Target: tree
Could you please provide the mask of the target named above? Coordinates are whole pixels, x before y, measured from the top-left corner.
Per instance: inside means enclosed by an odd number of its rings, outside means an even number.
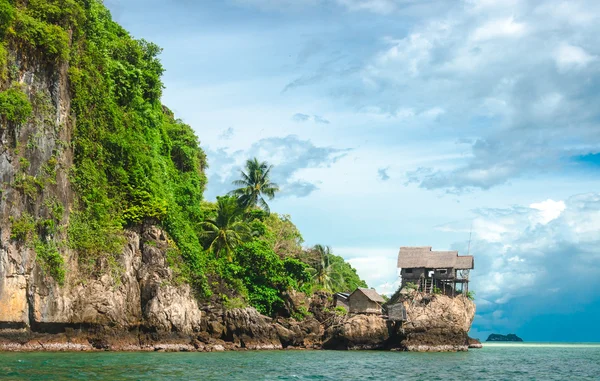
[[[234,181],[233,185],[241,187],[230,192],[229,194],[237,197],[240,205],[244,208],[255,207],[260,207],[268,213],[270,213],[269,207],[263,196],[265,196],[270,200],[274,198],[275,193],[279,191],[278,185],[271,182],[269,177],[272,167],[265,162],[259,162],[257,158],[246,161],[246,171],[241,171],[241,179]]]
[[[335,264],[330,262],[331,252],[331,247],[318,244],[313,247],[312,251],[314,262],[313,266],[314,272],[313,279],[315,283],[320,286],[326,291],[332,292],[335,289],[343,288],[343,280],[339,275],[335,268]]]
[[[203,229],[202,236],[206,238],[209,243],[208,249],[212,251],[217,257],[224,251],[230,261],[231,255],[234,249],[243,242],[250,239],[251,231],[248,225],[242,218],[243,211],[239,206],[236,199],[229,197],[217,197],[216,217],[212,218],[207,218],[202,224]]]
[[[244,284],[248,291],[248,296],[250,304],[263,314],[272,315],[284,306],[284,302],[280,292],[287,290],[292,284],[292,278],[286,274],[286,269],[283,263],[265,241],[254,240],[239,246],[236,250],[236,260],[240,267],[239,278]]]
[[[350,292],[354,290],[358,287],[367,287],[367,284],[359,277],[354,268],[341,257],[332,253],[330,246],[316,245],[308,250],[304,251],[300,259],[311,266],[311,271],[313,278],[313,283],[322,289],[333,293],[338,292]]]

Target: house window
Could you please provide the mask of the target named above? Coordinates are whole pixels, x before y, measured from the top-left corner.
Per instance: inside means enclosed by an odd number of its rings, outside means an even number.
[[[439,273],[442,274],[446,274],[447,272],[447,270],[445,269],[441,270],[439,270]]]
[[[405,269],[405,273],[410,274],[411,274],[413,273],[413,269],[412,268],[410,269]]]

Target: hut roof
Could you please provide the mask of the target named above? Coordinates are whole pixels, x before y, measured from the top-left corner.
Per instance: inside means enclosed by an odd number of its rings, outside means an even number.
[[[372,301],[380,303],[384,303],[385,301],[382,296],[377,293],[374,289],[364,288],[356,288],[358,289],[353,292],[353,294],[359,291],[362,292],[366,297]]]
[[[423,247],[401,247],[398,256],[397,268],[445,268],[468,269],[474,269],[474,263],[473,256],[459,256],[457,251],[432,251],[432,246],[427,246]]]

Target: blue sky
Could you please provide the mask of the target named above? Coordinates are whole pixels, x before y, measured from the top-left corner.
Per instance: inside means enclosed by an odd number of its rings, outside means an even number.
[[[324,243],[351,262],[370,285],[387,294],[397,288],[395,262],[399,246],[426,245],[438,250],[456,249],[465,254],[472,229],[471,253],[475,256],[472,287],[477,293],[477,313],[471,335],[483,338],[491,332],[516,333],[530,341],[600,341],[600,333],[593,324],[600,312],[600,179],[600,49],[598,45],[600,1],[453,0],[235,0],[209,1],[105,0],[114,17],[136,37],[154,41],[164,48],[164,103],[196,130],[209,159],[207,199],[226,192],[246,158],[254,156],[274,164],[273,176],[283,189],[271,206],[274,211],[291,215],[309,245]]]

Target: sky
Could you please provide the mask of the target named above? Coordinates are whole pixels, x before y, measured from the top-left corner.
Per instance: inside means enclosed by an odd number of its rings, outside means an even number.
[[[363,279],[382,293],[392,293],[398,286],[396,263],[399,246],[431,246],[436,250],[455,250],[476,257],[470,288],[476,292],[477,311],[470,336],[485,339],[489,333],[515,333],[529,341],[600,341],[600,333],[595,323],[600,312],[600,71],[600,2],[593,0],[233,0],[211,1],[105,0],[115,19],[136,37],[152,41],[164,48],[161,58],[165,69],[163,102],[195,130],[209,159],[207,200],[227,192],[247,158],[255,157],[273,164],[272,178],[282,189],[270,206],[274,212],[290,215],[303,234],[306,246],[323,243],[351,262]]]

